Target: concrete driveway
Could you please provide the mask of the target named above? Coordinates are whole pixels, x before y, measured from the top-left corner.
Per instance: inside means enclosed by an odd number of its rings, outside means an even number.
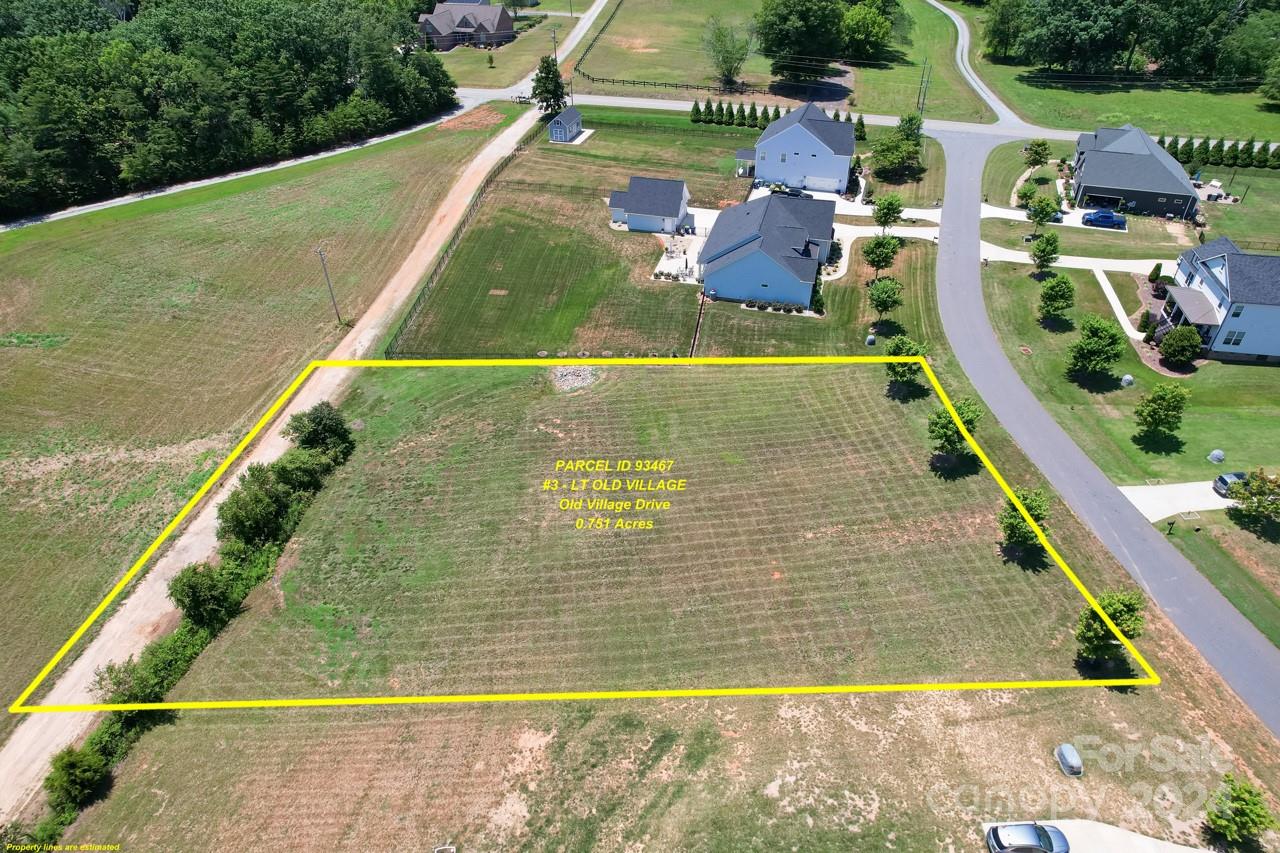
[[[1038,821],[1044,825],[1056,827],[1066,836],[1072,850],[1081,853],[1210,853],[1204,848],[1190,847],[1148,837],[1107,824],[1089,820],[1065,819],[1064,820]],[[982,825],[984,836],[988,828],[997,824],[986,822]]]
[[[1134,486],[1120,486],[1120,490],[1147,519],[1153,522],[1182,513],[1225,509],[1236,504],[1233,500],[1219,496],[1212,488],[1212,481]]]

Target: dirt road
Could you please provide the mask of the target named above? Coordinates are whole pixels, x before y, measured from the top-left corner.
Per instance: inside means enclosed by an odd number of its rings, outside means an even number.
[[[354,372],[346,369],[323,369],[312,375],[277,419],[226,477],[211,499],[196,511],[149,572],[128,591],[128,597],[39,703],[44,704],[81,704],[99,701],[90,688],[95,670],[109,662],[119,662],[139,653],[149,640],[173,628],[179,615],[167,596],[168,581],[187,564],[212,557],[216,550],[216,508],[234,484],[238,473],[251,463],[265,463],[279,457],[290,445],[281,432],[289,416],[325,400],[337,401],[349,385]],[[357,323],[327,358],[351,359],[369,356],[402,306],[414,295],[416,288],[487,175],[537,121],[537,112],[531,109],[494,139],[466,166],[433,219],[404,262]],[[0,823],[15,819],[35,800],[52,756],[87,733],[96,722],[96,714],[31,714],[16,729],[0,751]]]

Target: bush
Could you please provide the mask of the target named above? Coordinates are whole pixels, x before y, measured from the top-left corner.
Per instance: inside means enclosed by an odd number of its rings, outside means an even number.
[[[51,764],[51,770],[44,780],[44,787],[48,793],[50,806],[55,813],[75,812],[102,791],[110,777],[109,765],[104,757],[92,749],[67,747],[53,757]]]
[[[188,619],[196,625],[216,631],[226,624],[238,610],[240,602],[234,595],[231,578],[215,568],[203,563],[187,565],[169,582],[169,597]]]
[[[1099,316],[1090,314],[1085,316],[1081,323],[1081,331],[1079,339],[1068,350],[1068,374],[1073,375],[1082,375],[1102,373],[1107,371],[1122,357],[1126,343],[1125,335],[1116,322]]]
[[[1075,635],[1079,645],[1079,655],[1082,659],[1097,661],[1123,657],[1125,651],[1110,629],[1093,608],[1086,604],[1080,615]],[[1107,591],[1097,597],[1098,604],[1126,638],[1134,639],[1142,635],[1145,625],[1145,598],[1141,592],[1135,591]]]
[[[1162,270],[1162,263],[1157,262],[1152,269],[1148,277],[1149,282],[1154,283],[1160,279]]]
[[[1142,435],[1172,435],[1180,428],[1186,405],[1190,397],[1190,391],[1176,382],[1164,382],[1158,384],[1147,394],[1142,397],[1135,408],[1135,418]]]
[[[253,463],[242,477],[239,484],[217,509],[218,524],[217,535],[219,540],[237,539],[249,546],[259,546],[274,542],[283,542],[293,530],[286,521],[294,495],[277,477],[270,466]]]
[[[1037,193],[1037,189],[1035,185],[1031,183],[1024,183],[1017,190],[1016,195],[1019,207],[1026,208]]]
[[[1186,366],[1192,363],[1200,354],[1203,344],[1200,336],[1194,327],[1183,325],[1170,330],[1163,338],[1160,344],[1159,349],[1162,359],[1174,366]]]
[[[295,414],[290,419],[284,431],[284,436],[294,441],[298,448],[320,450],[329,454],[338,465],[345,461],[354,447],[354,441],[344,418],[338,410],[327,401],[322,401],[307,411]]]
[[[1240,780],[1228,772],[1223,779],[1223,786],[1216,795],[1206,815],[1206,823],[1212,832],[1230,842],[1237,843],[1254,841],[1265,831],[1277,826],[1277,821],[1267,807],[1263,793],[1260,789],[1245,780]]]
[[[889,339],[885,346],[885,354],[891,356],[922,356],[927,353],[926,346],[904,335],[898,335]],[[905,362],[885,364],[890,383],[903,383],[914,382],[923,369],[918,363]]]
[[[934,444],[934,448],[937,453],[949,456],[955,456],[968,449],[968,444],[947,408],[939,408],[928,419],[928,433]],[[985,412],[977,401],[967,397],[958,399],[953,404],[957,414],[967,431],[972,435]]]
[[[1012,501],[1007,499],[1005,505],[999,513],[997,519],[1003,535],[1003,543],[1005,547],[1020,550],[1039,546],[1039,541],[1035,531],[1018,510]],[[1030,515],[1043,530],[1048,514],[1049,500],[1041,489],[1031,489],[1015,488],[1014,493]]]

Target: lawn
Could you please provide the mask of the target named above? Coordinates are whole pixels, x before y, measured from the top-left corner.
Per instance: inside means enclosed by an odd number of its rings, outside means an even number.
[[[1023,150],[1028,140],[1020,140],[1001,145],[993,149],[988,157],[983,173],[982,188],[984,200],[993,205],[1005,207],[1013,207],[1016,200],[1012,198],[1018,180],[1026,170]],[[1053,161],[1065,158],[1070,159],[1074,153],[1074,144],[1064,141],[1050,139],[1051,164],[1039,167],[1030,178],[1043,194],[1054,190],[1053,183],[1057,177],[1057,171]]]
[[[1206,240],[1219,236],[1227,236],[1239,242],[1243,248],[1252,248],[1269,251],[1280,250],[1280,170],[1248,168],[1235,170],[1211,166],[1204,169],[1203,180],[1219,179],[1233,194],[1243,196],[1243,201],[1238,204],[1203,203],[1201,207],[1209,226],[1206,232]]]
[[[576,19],[560,16],[545,16],[542,20],[531,28],[519,33],[514,41],[495,49],[487,49],[459,46],[438,55],[459,86],[498,88],[511,86],[535,70],[540,57],[553,55],[552,29],[556,29],[559,39],[565,38]],[[490,57],[494,64],[489,66]]]
[[[921,148],[921,161],[924,171],[914,180],[883,179],[875,175],[869,181],[875,193],[896,192],[901,195],[907,207],[934,207],[944,196],[946,169],[945,155],[941,144],[927,136],[923,136]],[[876,140],[890,132],[890,128],[880,127],[868,127],[868,139],[858,145],[859,153],[874,152]],[[875,159],[872,155],[866,162],[866,166],[874,170]]]
[[[1085,228],[1050,224],[1044,227],[1059,236],[1061,255],[1121,259],[1158,259],[1172,261],[1182,252],[1196,245],[1194,229],[1187,224],[1146,217],[1128,216],[1128,231],[1123,232],[1098,228]],[[984,241],[1008,248],[1029,251],[1030,247],[1022,238],[1031,234],[1034,227],[1031,223],[993,217],[983,219],[980,228],[981,237]]]
[[[1130,348],[1108,378],[1086,389],[1065,377],[1066,350],[1077,337],[1075,331],[1056,332],[1043,329],[1035,318],[1039,288],[1025,267],[995,263],[983,272],[989,315],[1007,353],[1029,387],[1076,442],[1087,449],[1092,459],[1118,484],[1137,484],[1159,478],[1171,482],[1211,479],[1223,470],[1205,458],[1213,448],[1224,449],[1230,471],[1280,465],[1280,445],[1275,440],[1275,425],[1280,417],[1280,371],[1264,366],[1210,362],[1184,378],[1168,379],[1147,368]],[[1142,394],[1160,381],[1178,381],[1192,392],[1178,444],[1145,450],[1135,442],[1134,407]],[[1077,323],[1086,312],[1111,317],[1111,311],[1090,272],[1065,271],[1076,282],[1077,304],[1070,317]],[[1121,388],[1118,377],[1128,372],[1138,380],[1133,388]]]
[[[0,545],[6,556],[0,578],[18,619],[7,620],[0,639],[0,694],[12,698],[28,682],[267,404],[309,359],[326,354],[345,331],[337,328],[313,247],[328,240],[329,265],[343,318],[358,317],[393,273],[432,218],[460,165],[518,111],[502,107],[469,116],[467,122],[428,130],[324,160],[0,234],[0,333],[57,334],[46,347],[0,347]],[[6,735],[17,719],[7,714],[0,722],[0,736]]]
[[[982,53],[984,7],[961,2],[949,2],[949,6],[967,19],[972,34],[970,61],[977,73],[995,92],[1027,121],[1044,126],[1083,130],[1134,123],[1156,136],[1163,134],[1221,137],[1243,139],[1250,137],[1280,139],[1280,111],[1269,109],[1257,92],[1212,91],[1205,82],[1188,85],[1172,84],[1157,88],[1139,84],[1120,88],[1110,81],[1085,88],[1079,84],[1069,87],[1036,75],[1036,68],[993,61]]]
[[[849,69],[832,69],[840,73],[819,82],[818,88],[777,86],[775,94],[848,106],[847,95],[854,94],[854,109],[868,113],[900,114],[915,110],[925,59],[933,64],[926,109],[927,117],[982,122],[993,121],[994,115],[962,79],[953,61],[957,32],[945,15],[921,0],[902,0],[894,29],[890,61]],[[588,56],[583,69],[598,77],[708,86],[717,84],[715,72],[699,42],[706,20],[714,14],[731,23],[747,24],[759,6],[759,1],[717,0],[693,4],[662,0],[627,0]],[[739,78],[744,84],[763,89],[775,84],[767,59],[755,52],[748,59]],[[594,83],[578,78],[580,91],[639,94],[639,89]],[[688,99],[687,90],[657,88],[644,90],[644,95]]]
[[[1280,647],[1280,537],[1274,529],[1260,536],[1239,527],[1222,511],[1201,513],[1198,520],[1177,522],[1170,538],[1178,547],[1221,592],[1274,643]],[[1158,527],[1165,529],[1167,524],[1162,522]]]

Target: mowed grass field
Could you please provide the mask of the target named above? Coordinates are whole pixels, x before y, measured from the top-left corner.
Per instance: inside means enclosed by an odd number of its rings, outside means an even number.
[[[1181,222],[1170,222],[1150,217],[1131,216],[1127,218],[1128,229],[1123,232],[1100,228],[1087,228],[1050,224],[1044,228],[1057,234],[1060,242],[1060,255],[1121,259],[1161,259],[1171,271],[1171,263],[1184,251],[1198,244],[1193,227]],[[981,240],[995,245],[1027,252],[1031,246],[1024,241],[1024,236],[1032,234],[1034,227],[1032,223],[992,217],[983,219],[980,226]]]
[[[971,30],[970,61],[978,75],[1007,103],[1029,122],[1051,127],[1091,130],[1099,126],[1120,126],[1129,121],[1155,135],[1168,134],[1245,139],[1254,134],[1259,139],[1280,137],[1280,111],[1270,110],[1258,92],[1214,89],[1209,81],[1150,89],[1137,80],[1129,88],[1117,87],[1107,78],[1101,86],[1052,75],[1047,78],[1035,75],[1037,68],[995,61],[983,53],[985,7],[961,2],[948,2],[949,7],[965,17]]]
[[[1272,252],[1280,250],[1280,170],[1250,168],[1246,169],[1233,169],[1209,166],[1204,169],[1203,180],[1221,180],[1232,194],[1244,197],[1239,204],[1203,203],[1201,209],[1207,220],[1206,240],[1219,236],[1227,236],[1242,243],[1242,248],[1250,248],[1250,241],[1260,241],[1251,248]]]
[[[864,160],[864,166],[872,171],[869,178],[864,171],[863,180],[868,181],[874,192],[873,196],[893,191],[899,194],[907,207],[935,207],[943,197],[946,171],[945,154],[940,143],[928,136],[922,137],[920,158],[924,171],[914,180],[887,179],[875,173],[874,149],[877,140],[891,131],[889,127],[867,127],[868,139],[858,144],[858,151],[865,154],[869,152],[871,156]]]
[[[557,392],[546,368],[400,369],[368,372],[345,404],[349,417],[364,423],[361,448],[309,513],[277,583],[200,661],[175,695],[192,698],[559,691],[988,680],[1076,677],[1071,630],[1082,600],[1059,571],[1025,571],[1000,557],[995,514],[1004,499],[989,476],[940,479],[930,469],[924,422],[932,408],[887,399],[882,366],[600,368],[596,383],[572,393]],[[657,494],[623,488],[586,497],[670,499],[670,509],[621,513],[557,509],[557,500],[579,496],[542,488],[558,459],[674,459],[669,477],[687,480],[687,491]],[[651,519],[653,530],[578,530],[576,518]],[[1010,597],[1030,605],[1010,613]]]
[[[1018,180],[1026,170],[1023,149],[1030,140],[1022,140],[1004,144],[992,149],[985,166],[982,181],[982,190],[985,201],[995,206],[1010,207],[1015,200],[1011,198]],[[1075,148],[1073,143],[1059,140],[1049,140],[1051,155],[1051,164],[1038,168],[1030,178],[1038,187],[1039,192],[1046,194],[1055,191],[1054,182],[1058,175],[1054,161],[1073,158]]]
[[[514,84],[534,70],[542,56],[550,56],[553,52],[553,29],[561,41],[568,34],[577,19],[564,16],[544,16],[543,20],[530,28],[519,32],[515,40],[497,48],[487,49],[459,46],[438,54],[446,68],[459,86],[472,87],[503,88]],[[589,0],[583,0],[583,7],[589,6]],[[534,15],[540,10],[527,10]],[[488,65],[491,58],[494,66]]]
[[[1275,440],[1275,425],[1280,417],[1280,371],[1264,366],[1209,361],[1189,376],[1172,380],[1145,366],[1131,348],[1114,368],[1112,380],[1087,389],[1065,377],[1066,350],[1078,336],[1074,331],[1048,331],[1035,319],[1040,285],[1027,275],[1031,268],[995,262],[983,272],[989,315],[1007,353],[1026,383],[1077,443],[1090,448],[1090,457],[1118,484],[1140,484],[1147,479],[1161,478],[1169,482],[1210,480],[1223,470],[1205,458],[1215,447],[1225,450],[1231,471],[1280,466],[1280,445]],[[1141,395],[1162,381],[1177,381],[1192,391],[1180,433],[1183,444],[1149,451],[1135,443],[1134,409]],[[1076,284],[1076,307],[1069,314],[1074,324],[1087,312],[1110,318],[1112,312],[1090,272],[1063,270]],[[1128,372],[1138,380],[1132,388],[1121,388],[1119,378]]]
[[[636,369],[608,367],[593,386],[566,394],[550,388],[546,371],[499,370],[483,383],[445,371],[389,371],[364,375],[345,408],[363,421],[357,453],[313,508],[276,574],[174,693],[349,690],[360,684],[394,692],[454,684],[555,683],[590,675],[604,683],[815,675],[957,664],[976,669],[988,655],[1037,667],[1070,660],[1074,594],[1056,569],[1031,574],[995,558],[986,475],[945,482],[920,469],[927,400],[904,405],[884,398],[882,368],[842,368],[839,381],[817,369],[759,368],[745,383],[724,383],[711,368]],[[1141,645],[1165,679],[1159,689],[810,696],[388,708],[190,712],[148,733],[118,769],[111,794],[77,821],[66,840],[115,839],[138,851],[271,843],[317,848],[394,833],[400,846],[419,849],[449,839],[470,849],[621,850],[641,845],[706,851],[778,848],[841,850],[866,842],[904,849],[979,848],[981,820],[1020,820],[1051,796],[1060,817],[1091,817],[1194,844],[1202,810],[1198,792],[1216,786],[1222,771],[1246,762],[1267,787],[1280,783],[1280,748],[1157,613]],[[614,438],[641,455],[671,455],[690,485],[648,540],[575,531],[541,488],[548,462],[564,453],[609,455]],[[1166,772],[1140,756],[1124,768],[1095,765],[1085,784],[1061,776],[1048,757],[1058,742],[1150,745],[1158,735],[1207,758]],[[1127,581],[1072,517],[1056,506],[1051,534],[1095,592]],[[1027,483],[1027,465],[993,423],[978,433],[1007,476]],[[1028,637],[1028,648],[1003,649],[1010,631]],[[1026,613],[1008,619],[1012,592]],[[1157,803],[1147,793],[1158,783],[1169,793]],[[452,510],[483,516],[464,525]],[[945,616],[967,610],[974,625]]]
[[[314,248],[320,240],[329,240],[329,264],[343,318],[359,317],[425,229],[462,163],[518,112],[501,106],[393,141],[308,164],[0,234],[0,339],[15,333],[57,336],[45,347],[0,346],[0,548],[6,555],[0,576],[18,619],[7,620],[0,634],[0,696],[14,698],[196,488],[259,413],[309,359],[325,354],[345,331],[336,326]],[[17,718],[3,715],[0,736],[7,735]]]

